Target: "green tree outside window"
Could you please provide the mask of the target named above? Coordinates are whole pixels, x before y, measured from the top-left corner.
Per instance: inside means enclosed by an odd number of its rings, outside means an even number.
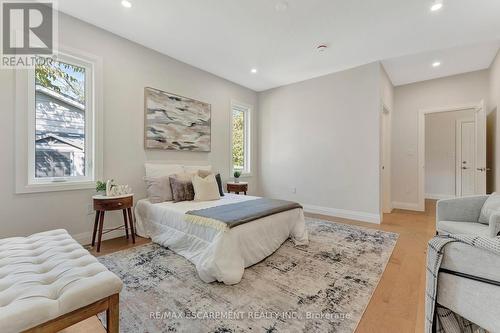
[[[244,169],[245,151],[245,139],[244,137],[245,133],[244,128],[245,130],[245,121],[244,112],[240,111],[233,111],[233,119],[232,142],[232,156],[233,166],[234,170],[240,170],[240,171]]]

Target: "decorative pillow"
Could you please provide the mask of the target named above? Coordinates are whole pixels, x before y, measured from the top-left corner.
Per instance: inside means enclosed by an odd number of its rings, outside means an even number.
[[[186,201],[190,201],[194,200],[194,191],[193,184],[190,177],[185,176],[189,174],[181,173],[183,174],[177,174],[169,177],[169,180],[172,192],[173,200],[175,202]]]
[[[210,170],[201,170],[201,169],[197,171],[198,176],[202,177],[200,178],[205,178],[210,175],[213,174]]]
[[[173,197],[172,196],[172,192],[170,184],[169,177],[161,177],[157,178],[149,177],[143,177],[146,184],[148,197],[151,203],[158,203],[168,201],[172,201]]]
[[[147,177],[157,178],[162,177],[168,177],[174,174],[181,173],[185,170],[183,168],[181,165],[169,164],[149,163],[145,163],[146,178]]]
[[[197,201],[205,201],[216,200],[220,199],[220,196],[218,186],[215,175],[211,174],[203,178],[197,175],[194,176],[192,182],[194,190],[195,195],[194,200]]]
[[[218,172],[215,176],[217,183],[219,191],[219,194],[221,197],[224,196],[223,188],[222,183],[221,177],[219,173]],[[198,176],[201,176],[199,177],[204,178],[213,173],[210,171],[202,170],[198,170]]]
[[[219,173],[215,175],[216,180],[218,185],[219,194],[222,198],[224,195],[224,193],[222,183],[221,177]]]
[[[478,222],[484,224],[489,224],[489,220],[491,215],[496,212],[500,212],[500,194],[499,194],[495,192],[490,195],[487,199],[483,205]]]

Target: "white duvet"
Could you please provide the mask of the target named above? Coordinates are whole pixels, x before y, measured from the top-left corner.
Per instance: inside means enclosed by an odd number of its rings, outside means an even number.
[[[296,245],[304,245],[309,242],[302,209],[294,209],[266,217],[223,231],[218,230],[202,225],[186,222],[184,216],[187,211],[219,206],[243,201],[257,199],[257,197],[226,194],[220,200],[203,202],[187,201],[177,203],[167,202],[152,204],[146,199],[138,201],[135,209],[137,233],[143,237],[150,237],[152,241],[168,248],[185,257],[195,265],[200,278],[207,283],[217,281],[227,284],[235,284],[241,281],[245,268],[259,262],[277,250],[286,239],[291,238]]]

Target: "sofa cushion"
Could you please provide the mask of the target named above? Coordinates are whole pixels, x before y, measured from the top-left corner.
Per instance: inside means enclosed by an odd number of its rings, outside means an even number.
[[[487,199],[483,205],[479,218],[478,222],[485,224],[489,224],[489,221],[492,214],[496,212],[500,212],[500,194],[494,193],[493,192]]]
[[[500,332],[500,321],[498,317],[500,302],[500,287],[448,274],[439,274],[437,297],[437,303],[449,309],[463,317],[477,324],[489,332]]]
[[[19,332],[38,325],[117,293],[122,289],[122,282],[116,275],[112,273],[78,243],[64,230],[54,230],[35,234],[27,237],[17,237],[0,239],[0,326],[2,332]]]
[[[498,316],[498,308],[500,304],[500,288],[496,286],[449,274],[443,273],[439,273],[437,302],[443,306],[455,312],[469,320],[492,332],[500,331],[500,321],[497,320]],[[459,242],[453,242],[446,245],[443,250],[443,256],[440,268],[500,282],[500,256],[494,253]]]
[[[489,230],[488,226],[477,222],[468,222],[446,221],[439,221],[437,224],[437,231],[442,233],[453,234],[469,234],[487,237],[489,237]]]
[[[441,267],[451,270],[500,282],[500,256],[491,252],[459,242],[453,242],[446,245],[443,252],[443,257]]]

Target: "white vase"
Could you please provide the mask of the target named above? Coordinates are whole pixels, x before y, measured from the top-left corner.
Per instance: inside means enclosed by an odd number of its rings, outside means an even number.
[[[111,196],[112,180],[108,180],[106,184],[106,196]]]
[[[235,183],[239,183],[239,178],[235,177],[234,180]]]

